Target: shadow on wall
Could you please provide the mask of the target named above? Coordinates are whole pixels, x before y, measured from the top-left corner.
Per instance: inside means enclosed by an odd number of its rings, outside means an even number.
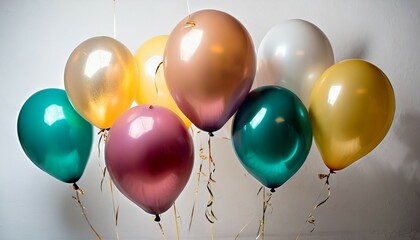
[[[405,171],[402,171],[406,174],[406,177],[410,183],[420,183],[420,166],[420,112],[405,112],[400,114],[398,121],[398,125],[394,127],[395,134],[398,139],[407,149],[405,156],[401,156],[403,160],[403,167]]]
[[[351,43],[350,41],[351,46],[343,46],[344,48],[339,50],[344,53],[343,54],[340,58],[340,59],[335,56],[335,59],[336,63],[344,60],[351,59],[366,59],[368,55],[369,45],[366,39],[369,39],[369,36],[359,36],[359,39],[351,39]]]

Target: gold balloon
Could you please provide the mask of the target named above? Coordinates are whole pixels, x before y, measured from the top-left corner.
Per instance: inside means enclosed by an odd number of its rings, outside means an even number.
[[[82,42],[79,46],[75,48],[68,60],[65,68],[64,81],[67,94],[71,102],[80,115],[97,127],[101,129],[105,129],[110,128],[116,119],[125,111],[130,107],[134,100],[138,84],[138,75],[136,63],[132,54],[123,44],[112,38],[106,37],[95,37]]]
[[[372,64],[362,60],[346,60],[332,66],[323,73],[314,85],[311,95],[309,111],[312,123],[315,141],[327,167],[333,170],[340,170],[348,166],[373,150],[383,139],[387,133],[393,121],[395,110],[395,98],[392,86],[384,73],[378,68]]]
[[[140,87],[136,95],[136,100],[138,104],[159,105],[167,108],[171,110],[182,119],[187,128],[191,126],[191,121],[186,117],[178,107],[168,89],[163,72],[163,66],[161,66],[166,43],[168,39],[168,35],[162,35],[150,39],[141,45],[134,56],[138,66]]]

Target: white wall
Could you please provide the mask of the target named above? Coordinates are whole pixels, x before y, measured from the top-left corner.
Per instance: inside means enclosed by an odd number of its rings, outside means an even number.
[[[334,49],[336,61],[351,58],[362,58],[375,64],[387,74],[395,90],[397,105],[395,120],[388,135],[374,151],[356,163],[332,177],[332,198],[316,212],[316,231],[309,233],[311,226],[304,226],[301,239],[420,239],[420,69],[419,65],[420,41],[420,1],[362,1],[310,0],[306,1],[246,0],[190,0],[192,12],[204,8],[213,8],[223,10],[238,18],[249,30],[257,47],[270,27],[287,19],[300,18],[314,23],[326,33]],[[71,198],[71,188],[47,175],[33,165],[21,150],[16,133],[16,119],[21,106],[31,94],[43,88],[54,87],[63,88],[63,70],[70,52],[81,42],[96,35],[113,35],[113,0],[66,0],[56,1],[26,0],[4,1],[0,3],[0,125],[2,129],[0,136],[1,155],[0,160],[0,239],[96,239],[82,218],[77,205]],[[259,185],[242,167],[236,158],[230,141],[215,138],[213,156],[216,162],[215,212],[219,219],[214,227],[215,239],[232,239],[247,222],[253,220],[243,233],[241,239],[254,239],[257,230],[261,201],[256,196]],[[294,239],[314,204],[324,182],[317,180],[317,174],[327,171],[314,144],[307,160],[301,170],[276,192],[272,200],[273,211],[266,218],[266,239]],[[168,34],[177,22],[187,14],[186,1],[116,0],[117,38],[134,52],[145,40],[160,34]],[[91,221],[105,239],[115,239],[111,202],[109,191],[99,192],[100,172],[97,148],[94,148],[86,171],[79,183],[86,191],[84,201]],[[158,227],[151,217],[121,195],[117,193],[120,206],[119,231],[121,239],[161,239]],[[192,231],[187,231],[196,180],[193,174],[189,184],[177,202],[181,218],[181,239],[210,239],[209,225],[203,215],[208,196],[202,181]],[[176,239],[172,209],[162,216],[167,239]],[[227,135],[224,128],[218,136]],[[199,146],[201,137],[194,139]],[[199,167],[197,158],[195,168]],[[207,137],[202,137],[203,144]]]

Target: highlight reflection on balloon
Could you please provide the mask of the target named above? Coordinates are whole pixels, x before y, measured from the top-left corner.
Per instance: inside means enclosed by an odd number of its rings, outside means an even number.
[[[387,133],[393,121],[395,110],[395,96],[391,85],[387,77],[379,68],[368,62],[361,60],[346,60],[334,65],[322,74],[315,84],[312,91],[309,111],[312,121],[315,141],[320,151],[326,166],[332,170],[340,170],[348,166],[362,157],[371,151],[380,143]]]
[[[137,66],[131,52],[122,44],[116,40],[108,37],[95,37],[82,42],[79,46],[74,49],[67,62],[65,69],[65,74],[64,78],[65,88],[71,102],[80,115],[97,127],[101,129],[110,128],[119,115],[129,108],[134,100],[138,85],[138,77]]]
[[[248,93],[252,85],[256,69],[255,51],[252,40],[248,32],[240,22],[228,14],[217,10],[204,10],[193,13],[184,19],[174,28],[169,37],[164,54],[164,72],[168,87],[175,101],[184,114],[200,129],[209,132],[219,130],[236,111]],[[195,23],[188,26],[187,21]]]
[[[188,128],[191,124],[191,122],[182,112],[178,107],[168,89],[163,72],[163,66],[160,66],[163,60],[163,55],[168,36],[166,35],[162,35],[150,39],[141,45],[134,56],[138,66],[139,76],[139,89],[136,95],[136,100],[139,105],[143,104],[163,106],[171,110],[180,117]]]

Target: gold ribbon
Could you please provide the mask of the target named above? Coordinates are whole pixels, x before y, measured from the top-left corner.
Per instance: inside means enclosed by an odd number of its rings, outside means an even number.
[[[327,186],[327,189],[328,193],[326,198],[320,202],[315,204],[315,205],[312,210],[309,214],[305,222],[302,226],[301,228],[302,230],[303,225],[305,224],[309,224],[313,225],[313,227],[310,232],[313,232],[315,229],[315,221],[316,219],[313,214],[315,210],[328,201],[331,195],[331,188],[329,180],[331,176],[331,174],[333,174],[337,173],[332,170],[329,170],[331,171],[327,174],[318,174],[318,178],[322,180],[323,179],[325,178],[326,180],[319,194],[318,195],[316,202],[318,202],[320,198],[322,193],[324,190],[325,186]],[[300,231],[296,238],[296,240],[298,240],[301,234],[301,231]]]
[[[112,201],[112,205],[115,218],[114,219],[115,227],[115,231],[117,240],[119,240],[118,222],[119,210],[119,204],[117,204],[117,209],[115,206],[115,201],[113,189],[113,184],[111,178],[109,178],[109,184],[111,195]]]
[[[199,167],[199,169],[197,173],[197,180],[196,189],[195,189],[193,205],[190,217],[189,226],[188,230],[190,231],[192,224],[193,219],[195,210],[195,206],[198,195],[200,183],[201,175],[207,176],[206,175],[202,170],[203,164],[203,163],[206,159],[207,161],[207,157],[204,153],[204,148],[202,147],[202,143],[200,142],[199,156],[201,161]],[[197,132],[198,135],[201,132]]]
[[[272,206],[271,205],[270,201],[272,197],[272,192],[266,193],[265,188],[262,186],[258,192],[257,195],[261,192],[262,189],[263,193],[262,200],[263,200],[262,205],[262,215],[256,237],[257,240],[261,237],[262,240],[264,240],[264,236],[265,220],[265,216],[268,206]]]
[[[114,193],[113,190],[113,184],[111,179],[109,176],[109,186],[111,195],[113,212],[114,214],[114,219],[115,227],[116,239],[119,240],[118,221],[119,209],[119,205],[118,203],[116,208]],[[98,143],[99,165],[100,168],[102,168],[100,163],[101,153],[101,147],[102,139],[105,144],[107,142],[110,128],[106,128],[108,129],[101,129],[98,133],[100,136]],[[100,184],[100,191],[103,192],[103,184],[105,180],[107,173],[107,167],[105,166],[101,171],[102,174]]]
[[[98,147],[98,157],[100,160],[101,156],[101,150],[100,146],[102,142],[103,139],[104,143],[106,143],[108,136],[108,135],[110,128],[105,128],[107,129],[101,129],[97,134],[100,136],[97,147]]]
[[[96,236],[98,240],[102,240],[102,238],[97,231],[90,222],[87,215],[86,209],[82,203],[80,199],[79,193],[80,195],[84,195],[84,191],[75,183],[73,183],[73,188],[75,192],[75,196],[72,196],[72,197],[76,202],[79,206],[84,217],[87,223],[92,231]]]
[[[212,190],[212,186],[211,184],[217,182],[213,179],[213,175],[215,171],[215,163],[213,160],[211,152],[211,137],[214,135],[211,133],[209,133],[208,147],[208,151],[209,169],[208,168],[209,175],[207,183],[207,189],[209,193],[209,198],[206,209],[205,214],[205,215],[207,219],[212,225],[217,219],[213,211],[214,195]]]
[[[180,235],[179,231],[178,218],[180,218],[180,217],[177,211],[175,203],[175,201],[173,205],[174,211],[175,224],[176,230],[177,240],[180,240]]]
[[[160,218],[159,216],[159,221],[158,222],[155,218],[156,223],[157,222],[161,232],[162,238],[164,240],[166,239],[162,224],[160,222]],[[158,218],[158,215],[156,215],[157,216]]]

